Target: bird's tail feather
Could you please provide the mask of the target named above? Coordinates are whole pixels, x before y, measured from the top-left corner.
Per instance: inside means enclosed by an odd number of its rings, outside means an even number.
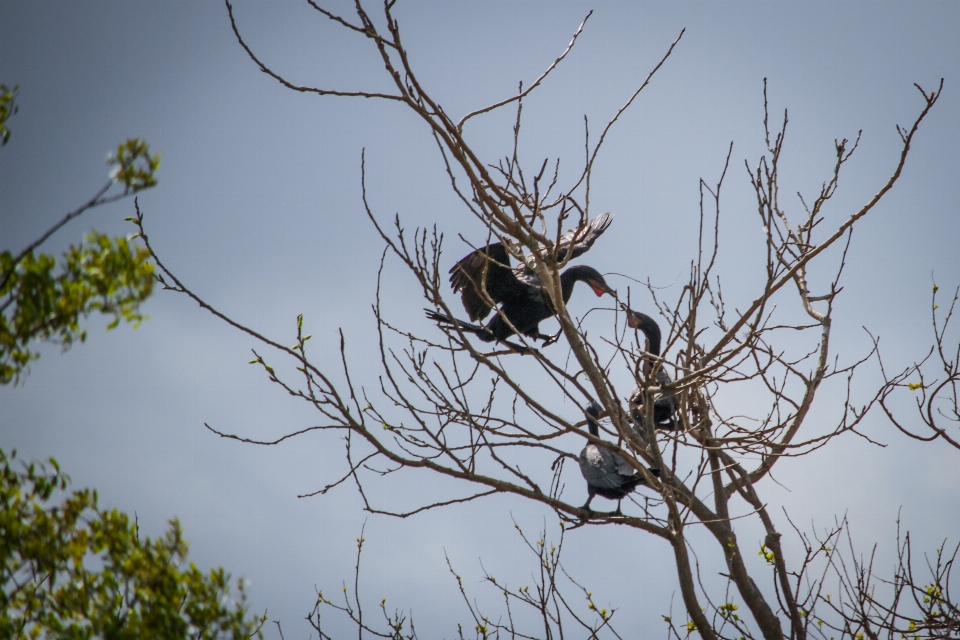
[[[427,318],[434,321],[451,325],[457,326],[463,331],[475,334],[483,340],[488,341],[493,341],[493,336],[488,328],[466,322],[429,309],[424,309]]]

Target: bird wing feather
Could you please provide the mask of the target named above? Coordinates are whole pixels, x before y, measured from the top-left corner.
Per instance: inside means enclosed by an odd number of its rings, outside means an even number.
[[[611,454],[613,458],[614,465],[616,470],[619,475],[629,477],[631,478],[637,474],[636,469],[620,456],[615,454]]]
[[[622,459],[603,448],[593,444],[588,444],[581,453],[579,458],[581,472],[588,485],[602,489],[619,489],[632,480],[631,474],[620,472],[619,466],[624,465],[629,468],[630,472],[636,473],[634,469],[625,463]]]
[[[511,268],[509,253],[503,243],[497,242],[473,251],[454,265],[450,271],[450,284],[455,292],[462,292],[461,297],[464,307],[472,321],[478,321],[488,316],[494,305],[490,303],[499,304],[512,297],[528,295],[530,291],[542,289],[542,284],[530,267],[531,256],[526,257],[525,263],[515,269]],[[578,228],[571,230],[562,235],[558,244],[557,262],[564,261],[571,250],[571,258],[584,254],[612,222],[613,214],[605,213],[593,219],[581,233]],[[548,250],[542,250],[541,257],[549,254]]]
[[[675,415],[677,411],[677,404],[676,393],[673,389],[665,392],[657,393],[654,397],[654,411],[653,415],[655,428],[664,429],[675,429]],[[639,384],[633,391],[629,401],[632,407],[632,414],[638,426],[645,416],[643,387]],[[664,387],[672,382],[670,375],[661,367],[656,376],[658,386]]]
[[[499,303],[509,296],[511,292],[522,286],[510,264],[509,254],[503,244],[498,242],[488,245],[470,253],[454,265],[450,271],[450,283],[454,292],[462,292],[462,302],[471,320],[477,321],[486,317],[493,308],[489,301]],[[481,291],[487,292],[485,297]]]
[[[614,216],[610,213],[605,213],[591,220],[583,231],[578,234],[579,228],[570,230],[560,237],[558,244],[557,262],[561,263],[566,259],[568,251],[572,250],[571,259],[578,257],[589,250],[597,239],[611,224]]]

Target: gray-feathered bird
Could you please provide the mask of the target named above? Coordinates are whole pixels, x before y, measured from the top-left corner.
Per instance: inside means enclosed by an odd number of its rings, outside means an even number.
[[[599,495],[612,500],[618,500],[616,513],[620,514],[620,501],[635,489],[637,485],[646,483],[644,477],[620,456],[599,445],[589,442],[582,451],[579,458],[580,470],[587,483],[588,499],[582,508],[589,510],[589,506],[594,496]],[[590,435],[599,437],[599,418],[602,408],[595,402],[591,402],[585,410]],[[652,474],[659,476],[659,469],[649,469]]]

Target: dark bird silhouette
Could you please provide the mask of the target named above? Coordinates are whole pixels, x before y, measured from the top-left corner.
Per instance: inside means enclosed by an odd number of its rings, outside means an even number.
[[[602,446],[589,442],[581,452],[579,459],[580,470],[587,483],[588,499],[582,508],[589,510],[589,505],[596,494],[618,502],[616,513],[620,514],[620,501],[640,484],[646,484],[644,477],[621,457]],[[585,410],[590,435],[599,437],[599,418],[602,408],[595,402],[591,402]],[[654,475],[659,476],[659,469],[649,469]]]
[[[675,429],[677,425],[677,408],[675,391],[658,392],[654,398],[653,417],[654,427],[658,429]],[[659,356],[661,347],[661,332],[659,326],[651,317],[639,312],[628,310],[627,317],[628,326],[638,329],[646,335],[647,343],[646,351],[653,356]],[[637,426],[642,425],[646,415],[644,404],[645,396],[643,386],[639,384],[630,396],[631,416]],[[662,364],[657,365],[644,357],[644,375],[649,376],[655,366],[657,367],[655,380],[657,386],[662,388],[672,382]]]
[[[532,269],[532,256],[516,268],[511,267],[509,254],[503,243],[497,242],[476,250],[459,261],[450,271],[450,283],[454,292],[460,292],[464,307],[471,320],[476,321],[486,318],[496,304],[500,305],[495,316],[484,326],[465,322],[431,310],[425,310],[428,318],[436,321],[459,326],[461,330],[475,334],[484,342],[500,341],[521,352],[527,352],[528,348],[506,341],[515,333],[542,340],[545,346],[557,340],[561,333],[551,336],[540,333],[538,324],[556,313],[549,295]],[[612,222],[612,214],[604,214],[592,220],[584,231],[578,235],[576,230],[569,231],[561,237],[557,247],[556,261],[560,263],[569,255],[571,259],[585,253]],[[566,304],[577,281],[587,282],[597,296],[615,293],[596,269],[582,264],[565,270],[560,276],[562,297]],[[549,250],[543,249],[540,257],[548,258]]]

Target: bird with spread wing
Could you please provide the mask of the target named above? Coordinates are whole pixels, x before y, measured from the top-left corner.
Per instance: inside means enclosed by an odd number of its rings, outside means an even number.
[[[508,250],[502,242],[496,242],[476,250],[464,257],[450,269],[450,283],[455,293],[460,292],[464,307],[470,319],[474,322],[485,319],[498,304],[496,315],[485,325],[472,324],[432,310],[425,310],[428,318],[447,325],[454,325],[486,342],[501,342],[521,353],[529,352],[529,348],[507,341],[509,337],[517,333],[543,341],[543,347],[559,339],[560,333],[551,336],[540,333],[538,323],[556,314],[552,300],[532,268],[533,257],[528,255],[522,264],[512,268]],[[607,213],[594,218],[584,229],[570,230],[562,236],[556,246],[556,262],[561,264],[568,258],[575,258],[586,252],[611,224],[614,215]],[[569,267],[560,276],[561,291],[565,304],[569,299],[577,281],[586,282],[598,296],[615,293],[596,269],[585,265]],[[552,249],[540,250],[541,258],[547,258]]]

